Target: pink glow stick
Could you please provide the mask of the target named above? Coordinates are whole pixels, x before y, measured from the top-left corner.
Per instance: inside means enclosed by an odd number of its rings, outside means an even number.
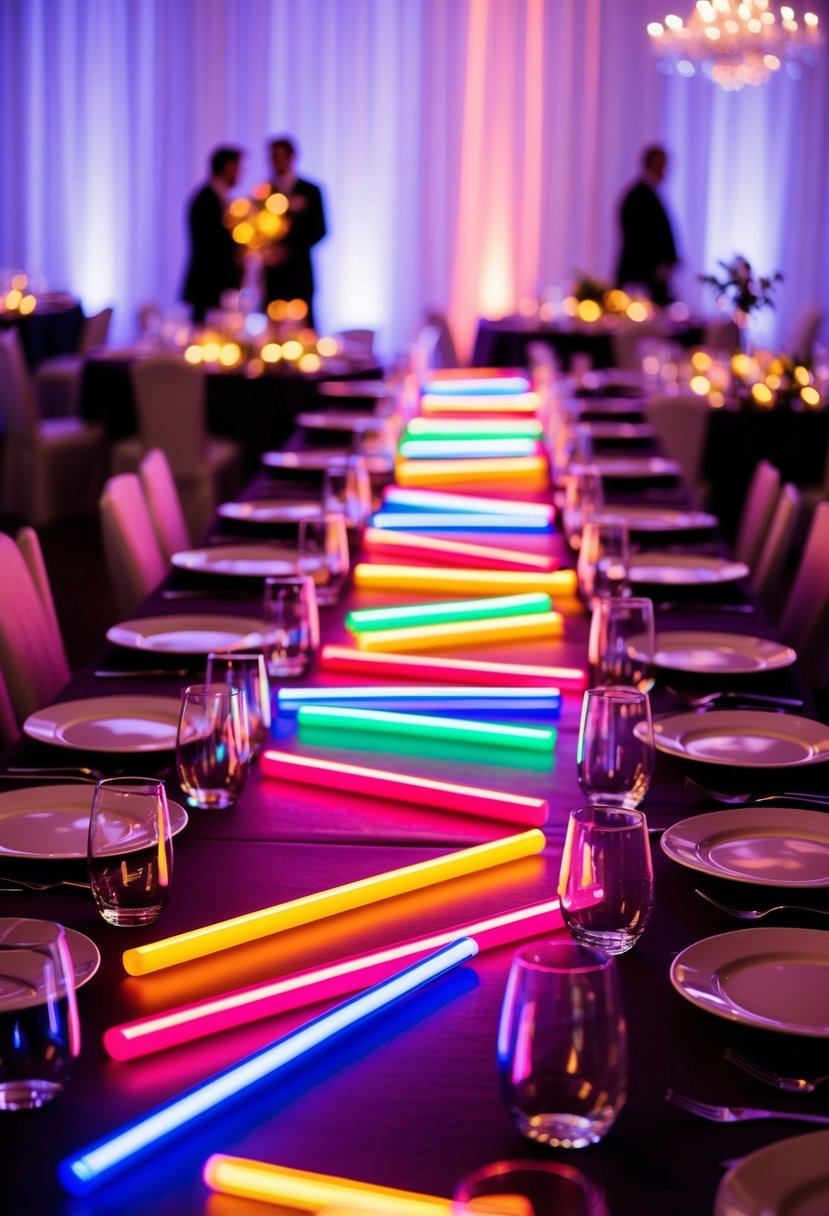
[[[363,544],[374,550],[407,554],[449,564],[485,568],[523,569],[547,572],[555,570],[561,565],[558,559],[550,556],[522,552],[515,550],[369,527],[364,531]]]
[[[322,669],[357,673],[364,678],[387,677],[394,679],[431,680],[447,683],[489,684],[501,681],[511,686],[536,686],[552,683],[566,690],[583,691],[587,684],[587,675],[583,669],[552,666],[517,664],[512,663],[361,651],[347,647],[325,645],[320,654],[320,665]]]
[[[468,814],[520,824],[529,827],[541,827],[546,820],[549,805],[546,800],[486,789],[395,773],[377,769],[267,749],[260,758],[260,769],[265,776],[401,802],[430,806],[463,814]]]
[[[271,981],[267,981],[111,1027],[104,1034],[104,1048],[113,1059],[130,1060],[249,1023],[358,990],[387,978],[405,961],[411,962],[460,937],[473,937],[481,951],[533,937],[542,936],[562,928],[563,921],[557,897],[455,927],[341,959]],[[587,890],[583,905],[591,906],[601,901],[601,887]]]

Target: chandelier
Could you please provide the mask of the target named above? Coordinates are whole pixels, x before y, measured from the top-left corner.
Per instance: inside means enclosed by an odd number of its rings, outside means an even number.
[[[801,23],[790,6],[780,6],[777,10],[766,0],[699,0],[686,25],[681,17],[671,14],[647,26],[653,47],[660,60],[659,69],[689,77],[700,71],[728,91],[763,84],[785,64],[791,75],[800,75],[799,62],[812,63],[822,42],[818,17],[813,13],[805,13]]]

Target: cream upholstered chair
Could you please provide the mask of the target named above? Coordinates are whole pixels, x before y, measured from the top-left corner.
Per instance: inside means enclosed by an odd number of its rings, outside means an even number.
[[[693,394],[653,397],[648,400],[645,407],[647,420],[655,428],[666,455],[681,464],[683,480],[702,502],[707,496],[708,488],[703,479],[703,467],[705,448],[710,422],[710,406],[705,398]]]
[[[21,549],[10,536],[0,533],[0,668],[16,722],[21,725],[29,715],[49,704],[69,678],[70,673],[36,533],[30,532],[24,537],[24,547],[38,574],[34,579]]]
[[[112,468],[114,473],[137,470],[142,456],[153,448],[161,448],[167,455],[179,493],[190,536],[197,540],[203,536],[212,521],[217,501],[234,496],[240,486],[242,456],[240,444],[232,440],[208,434],[206,422],[206,377],[203,367],[189,364],[178,354],[160,354],[134,363],[130,370],[138,421],[138,439],[119,442],[113,450]]]
[[[425,366],[431,368],[453,368],[459,365],[457,350],[447,317],[442,312],[431,310],[425,314],[423,326],[418,334],[417,343],[421,356],[425,361]]]
[[[611,339],[614,366],[627,371],[642,373],[642,347],[644,343],[656,341],[666,343],[664,323],[657,318],[635,322],[622,317],[619,322],[617,329],[613,331]]]
[[[0,747],[4,748],[13,742],[20,733],[4,678],[0,670]]]
[[[142,459],[139,468],[139,475],[146,502],[160,548],[165,558],[169,559],[173,553],[189,548],[191,542],[179,495],[168,459],[160,448],[151,449]]]
[[[823,320],[823,311],[820,305],[816,303],[806,303],[799,309],[794,318],[787,346],[788,353],[795,359],[807,362],[811,360],[814,345]]]
[[[86,423],[75,417],[40,419],[34,384],[25,363],[17,329],[11,328],[0,334],[0,411],[5,417],[6,426],[2,494],[2,509],[33,524],[41,525],[63,517],[94,512],[105,474],[105,439],[103,427]]]
[[[829,682],[829,550],[829,502],[822,502],[816,507],[798,566],[784,604],[779,625],[779,636],[797,651],[801,673],[809,688],[816,691],[825,691]]]
[[[755,566],[780,493],[781,477],[779,470],[764,458],[757,463],[749,483],[742,511],[739,519],[733,552],[735,558],[748,564],[752,570]]]
[[[50,357],[40,363],[35,371],[35,384],[43,415],[48,418],[79,414],[81,402],[81,387],[85,360],[90,352],[105,345],[113,313],[113,307],[108,307],[84,319],[77,351],[73,354]]]
[[[134,473],[123,473],[110,478],[105,485],[100,500],[100,515],[104,552],[119,611],[126,616],[130,615],[162,580],[167,572],[167,565],[154,530],[139,476]]]
[[[780,600],[780,589],[786,563],[792,546],[801,506],[801,493],[793,484],[787,483],[782,487],[751,576],[753,590],[767,610],[773,613]]]
[[[710,350],[732,354],[740,350],[740,330],[733,318],[724,316],[709,320],[704,328],[703,346]]]

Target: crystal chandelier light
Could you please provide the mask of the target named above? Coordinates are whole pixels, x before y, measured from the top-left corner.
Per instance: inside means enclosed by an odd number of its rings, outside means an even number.
[[[764,84],[771,75],[785,65],[791,74],[800,75],[799,62],[813,62],[822,40],[818,18],[814,13],[806,12],[801,22],[789,6],[773,7],[768,0],[699,0],[687,22],[673,14],[666,16],[663,23],[654,22],[646,26],[653,48],[659,57],[661,70],[691,77],[699,70],[728,91]]]

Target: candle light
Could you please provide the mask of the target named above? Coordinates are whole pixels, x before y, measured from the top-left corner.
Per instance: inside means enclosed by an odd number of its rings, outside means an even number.
[[[504,617],[514,617],[552,611],[552,602],[548,594],[536,592],[505,596],[480,598],[354,610],[347,613],[345,619],[346,628],[353,633],[359,633],[416,626],[421,625],[496,619]]]
[[[361,736],[365,733],[476,744],[486,747],[508,746],[523,750],[549,752],[555,745],[556,731],[548,728],[519,726],[473,720],[379,710],[342,708],[333,706],[303,706],[297,711],[300,740],[310,731],[327,730],[341,733],[347,730]]]
[[[503,594],[526,592],[546,592],[554,598],[558,595],[573,596],[577,589],[576,571],[569,569],[547,572],[502,570],[466,569],[374,563],[358,563],[354,570],[354,583],[359,588],[434,593],[456,593],[472,595]]]
[[[558,568],[558,558],[475,543],[390,531],[387,524],[365,528],[362,545],[368,549],[426,560],[442,561],[449,565],[471,566],[481,568],[525,569],[541,572],[550,572]],[[463,516],[436,517],[449,520],[467,518]],[[501,521],[506,522],[510,517],[493,517]],[[429,525],[418,523],[415,527],[423,526],[429,531]],[[423,516],[415,514],[421,521]]]
[[[587,673],[584,669],[547,665],[536,665],[430,656],[362,652],[353,648],[325,645],[320,652],[319,663],[323,670],[348,672],[373,677],[423,679],[481,684],[500,679],[512,685],[534,686],[551,682],[564,688],[581,692],[587,685]]]
[[[170,937],[126,950],[121,960],[128,974],[141,975],[206,956],[213,953],[375,902],[540,852],[544,847],[544,833],[532,830],[392,870]]]
[[[59,1163],[58,1173],[62,1186],[72,1194],[82,1195],[98,1187],[142,1157],[179,1135],[199,1119],[215,1112],[229,1101],[266,1079],[271,1080],[288,1066],[361,1024],[434,978],[445,974],[477,953],[477,945],[470,939],[460,939],[309,1022],[128,1125]]]
[[[555,611],[516,616],[422,625],[366,632],[356,635],[359,649],[389,652],[427,650],[478,645],[493,642],[535,638],[549,638],[561,635],[563,627],[562,616]]]

